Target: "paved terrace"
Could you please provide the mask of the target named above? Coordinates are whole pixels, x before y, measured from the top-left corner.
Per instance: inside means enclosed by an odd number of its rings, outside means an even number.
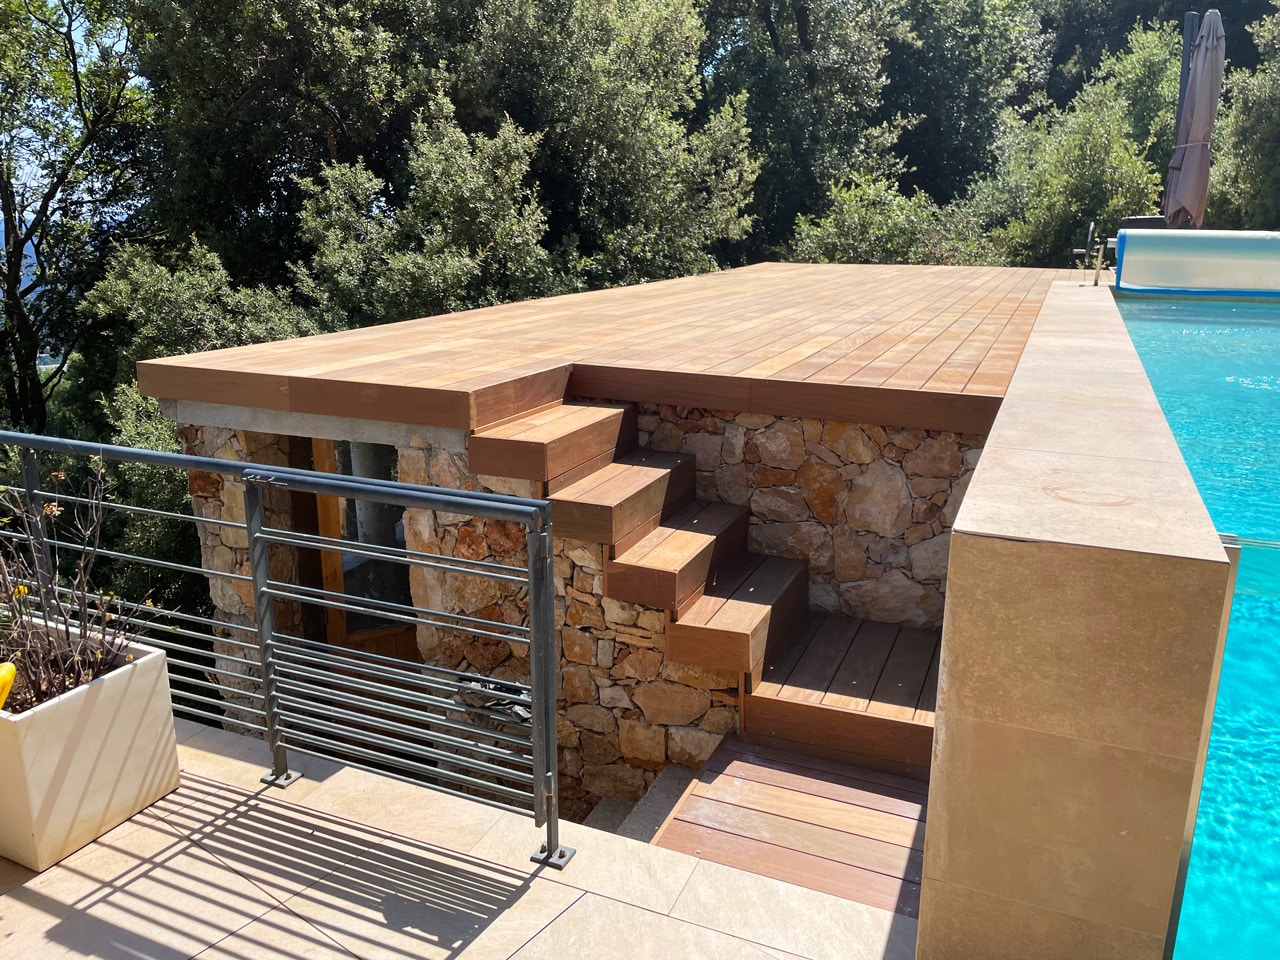
[[[1083,278],[1069,270],[924,266],[761,264],[708,275],[512,304],[322,336],[150,361],[138,365],[141,390],[155,397],[273,410],[471,430],[570,396],[977,432],[989,428],[1052,281]]]
[[[567,822],[562,835],[579,853],[562,873],[529,863],[541,835],[527,818],[332,763],[294,757],[306,776],[284,791],[260,785],[266,748],[261,741],[178,720],[183,784],[176,792],[39,876],[0,858],[0,940],[6,957],[39,960],[66,957],[141,960],[199,957],[203,960],[478,958],[714,957],[731,960],[911,958],[914,952],[916,920]]]

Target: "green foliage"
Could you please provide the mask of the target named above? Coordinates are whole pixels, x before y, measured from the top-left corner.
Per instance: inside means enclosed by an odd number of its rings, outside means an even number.
[[[1227,86],[1226,98],[1230,105],[1214,140],[1213,151],[1215,164],[1211,181],[1209,210],[1205,221],[1213,226],[1271,230],[1280,229],[1280,1],[1272,5],[1277,11],[1253,24],[1252,33],[1260,55],[1257,69],[1253,71],[1234,71]]]
[[[300,181],[318,175],[324,163],[363,161],[384,178],[399,158],[415,111],[431,92],[430,70],[450,53],[449,18],[451,8],[414,0],[136,0],[142,68],[157,103],[162,165],[174,174],[161,180],[149,199],[151,216],[175,239],[195,235],[219,256],[237,282],[286,282],[290,263],[304,255],[295,222],[304,198]]]
[[[42,372],[37,359],[43,351],[58,357],[75,348],[84,330],[75,305],[92,280],[112,234],[123,235],[136,204],[150,119],[147,91],[137,82],[129,29],[118,4],[107,0],[0,0],[0,306],[4,314],[0,337],[0,418],[9,425],[41,432],[46,426],[48,400],[63,373],[61,364]]]
[[[742,91],[747,93],[745,112],[753,151],[760,157],[761,169],[750,211],[758,223],[742,252],[756,258],[784,244],[798,215],[821,213],[827,200],[828,185],[858,170],[886,171],[894,162],[886,153],[896,131],[892,123],[881,123],[875,118],[885,80],[883,67],[889,40],[903,36],[906,28],[898,0],[708,0],[704,15],[707,31],[700,55],[700,67],[708,92],[707,104],[725,103]]]
[[[1050,110],[1006,139],[1006,153],[994,184],[1013,215],[1008,225],[994,231],[994,238],[1012,262],[1039,265],[1070,265],[1071,249],[1082,241],[1086,223],[1096,220],[1099,232],[1113,236],[1121,218],[1154,210],[1162,178],[1137,145],[1128,138],[1125,107],[1108,84],[1086,86],[1065,111]]]
[[[822,218],[799,217],[791,259],[810,262],[867,263],[967,264],[998,262],[998,254],[984,239],[967,210],[959,203],[943,209],[921,190],[906,196],[892,181],[874,174],[854,174],[843,184],[832,186],[830,208]]]
[[[393,204],[391,190],[363,165],[328,164],[318,178],[305,181],[300,227],[303,240],[315,250],[307,264],[295,266],[299,293],[313,305],[324,326],[333,329],[406,319],[537,295],[549,286],[548,256],[539,243],[545,230],[545,217],[527,180],[538,137],[521,133],[508,118],[494,137],[468,136],[458,127],[449,101],[439,95],[429,114],[413,126],[400,205]]]
[[[908,180],[944,204],[962,191],[972,177],[989,172],[995,159],[994,146],[1001,111],[1009,104],[1024,102],[1029,93],[1042,85],[1048,70],[1048,44],[1030,0],[954,0],[945,4],[927,0],[906,0],[906,13],[911,25],[911,35],[891,47],[884,114],[910,118],[894,150],[909,168]]]
[[[1161,170],[1167,169],[1176,141],[1176,117],[1181,61],[1181,34],[1176,23],[1153,22],[1145,26],[1139,23],[1128,35],[1125,48],[1121,53],[1104,55],[1093,83],[1104,83],[1124,105],[1127,137]]]
[[[468,47],[457,68],[459,115],[493,127],[507,114],[524,130],[540,132],[542,140],[530,166],[549,222],[546,243],[569,277],[591,287],[682,275],[714,268],[710,245],[743,238],[751,222],[744,212],[757,169],[749,153],[743,103],[736,91],[699,123],[692,120],[699,102],[698,48],[704,32],[693,0],[593,0],[523,0],[494,2],[485,5],[476,42]]]

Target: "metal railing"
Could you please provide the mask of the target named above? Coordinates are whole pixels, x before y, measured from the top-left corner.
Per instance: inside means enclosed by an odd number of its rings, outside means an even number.
[[[94,594],[145,643],[166,650],[175,714],[263,735],[270,749],[271,770],[263,781],[282,788],[298,777],[288,764],[290,752],[322,757],[532,816],[547,838],[532,860],[562,868],[574,852],[559,841],[555,695],[558,652],[554,623],[550,505],[543,501],[0,431],[0,447],[16,451],[25,530],[0,526],[0,539],[22,540],[35,558],[35,589],[68,598],[67,564],[91,551],[107,572],[95,574]],[[280,521],[281,506],[298,494],[366,501],[402,510],[406,529],[417,510],[518,524],[525,533],[524,564],[478,560],[292,529]],[[524,615],[515,623],[473,611],[434,609],[407,598],[360,595],[296,575],[301,555],[382,564],[443,578],[470,577],[494,582]],[[494,677],[336,643],[316,625],[335,613],[410,630],[512,645],[511,662],[527,669],[527,677]],[[197,477],[222,477],[219,496],[242,496],[243,522],[206,509],[182,510],[125,502],[112,492],[61,489],[67,477],[86,462],[142,465],[168,475],[171,487]],[[74,537],[69,517],[94,506],[104,514],[150,526],[151,556],[130,546],[142,537],[88,544]],[[205,559],[173,549],[184,542]],[[162,603],[148,593],[162,583]],[[157,524],[172,525],[172,534],[154,529]]]

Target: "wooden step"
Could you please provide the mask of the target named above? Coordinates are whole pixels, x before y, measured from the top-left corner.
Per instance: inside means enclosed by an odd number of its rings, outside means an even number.
[[[625,542],[630,535],[638,539],[659,525],[663,518],[693,499],[695,484],[694,459],[692,455],[639,450],[623,456],[587,477],[551,495],[553,527],[555,536],[614,546]]]
[[[548,483],[588,463],[596,462],[597,467],[634,448],[636,443],[636,413],[633,405],[563,403],[476,432],[468,440],[469,466],[474,473]]]
[[[749,513],[743,506],[715,502],[695,501],[662,523],[632,547],[606,565],[605,593],[613,598],[661,609],[675,610],[724,567],[741,559],[746,550]]]
[[[742,561],[723,572],[668,630],[667,657],[672,660],[712,668],[737,670],[748,674],[762,659],[770,639],[784,635],[803,619],[807,607],[808,561],[747,554]]]
[[[939,631],[853,619],[837,615],[823,615],[815,626],[810,619],[807,631],[798,632],[792,645],[782,644],[771,653],[758,681],[743,699],[741,728],[745,737],[757,737],[798,750],[813,750],[863,765],[927,779],[931,759],[940,639]]]
[[[717,749],[661,827],[653,842],[669,849],[909,916],[918,916],[927,798],[927,783],[756,746],[729,736]]]

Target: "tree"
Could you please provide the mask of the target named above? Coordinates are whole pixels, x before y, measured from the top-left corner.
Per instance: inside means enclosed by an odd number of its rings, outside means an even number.
[[[36,432],[45,430],[50,397],[85,330],[75,307],[105,256],[110,236],[120,233],[138,204],[139,181],[145,172],[148,99],[137,79],[130,26],[112,0],[0,0],[0,210],[4,230],[0,252],[0,294],[3,298],[3,331],[0,335],[0,388],[3,392],[3,418],[9,425]],[[40,356],[52,358],[44,369]]]
[[[567,275],[595,287],[682,275],[714,268],[712,245],[745,237],[752,221],[745,212],[757,170],[750,151],[742,98],[736,90],[712,108],[701,110],[697,52],[705,34],[693,0],[490,0],[483,12],[479,34],[456,66],[458,116],[463,128],[495,130],[506,115],[522,129],[542,135],[530,168],[548,217],[547,245]]]
[[[802,216],[797,220],[792,258],[803,262],[955,264],[998,263],[999,257],[958,203],[942,209],[920,189],[909,195],[902,193],[893,180],[870,174],[855,174],[844,183],[832,187],[830,208],[822,218]]]
[[[1213,140],[1214,165],[1207,220],[1215,226],[1271,230],[1280,229],[1280,6],[1280,2],[1272,4],[1275,12],[1252,25],[1251,31],[1259,53],[1257,70],[1233,71],[1227,86],[1228,108],[1225,112],[1225,121]]]
[[[751,211],[758,225],[738,257],[757,258],[786,243],[798,215],[822,213],[828,200],[828,186],[855,171],[884,172],[894,165],[888,153],[897,128],[876,121],[884,79],[883,64],[889,39],[905,35],[899,0],[708,0],[704,14],[707,30],[700,57],[709,106],[725,102],[742,91],[747,92],[746,113],[753,149],[762,159]]]
[[[909,118],[894,150],[907,165],[906,184],[922,188],[943,205],[964,191],[971,179],[989,172],[995,159],[994,144],[1003,108],[1026,101],[1032,90],[1041,89],[1048,71],[1048,44],[1029,0],[953,0],[944,4],[928,0],[906,0],[904,13],[912,28],[909,34],[891,43],[882,116]]]
[[[520,132],[508,118],[494,137],[468,136],[458,128],[451,103],[440,94],[427,114],[413,126],[405,176],[397,192],[403,201],[393,206],[389,187],[362,165],[327,164],[319,177],[301,183],[305,198],[300,220],[302,240],[315,251],[307,263],[294,265],[298,293],[327,329],[366,325],[468,308],[536,295],[553,286],[546,252],[540,245],[546,218],[528,181],[529,163],[540,138]]]

